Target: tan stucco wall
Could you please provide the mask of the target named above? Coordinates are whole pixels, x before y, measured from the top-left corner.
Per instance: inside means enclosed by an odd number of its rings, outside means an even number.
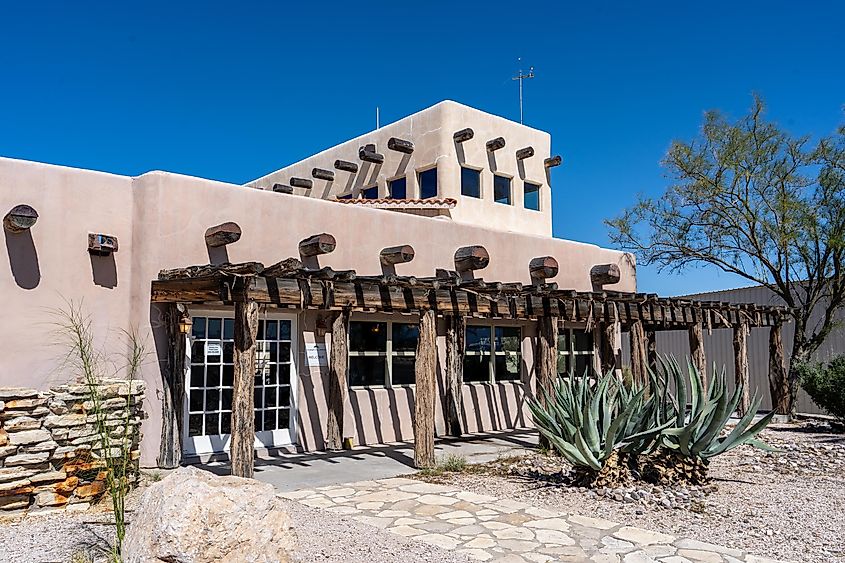
[[[275,183],[289,185],[291,177],[313,179],[313,187],[310,191],[295,187],[294,194],[325,199],[350,192],[357,195],[360,189],[377,184],[381,198],[387,195],[387,182],[393,178],[406,176],[408,198],[419,197],[417,172],[438,166],[438,196],[458,199],[458,205],[449,212],[454,221],[474,225],[490,226],[499,230],[548,236],[552,235],[550,178],[542,160],[550,156],[551,144],[550,134],[450,101],[444,101],[429,108],[271,173],[247,185],[271,190]],[[481,170],[482,194],[481,199],[461,196],[460,175],[462,165]],[[493,201],[493,172],[512,178],[512,206]],[[526,180],[540,185],[540,212],[523,208],[523,184]],[[359,161],[358,148],[371,142],[386,159],[381,166]],[[414,142],[415,150],[411,155],[389,150],[386,145],[392,136]],[[338,158],[359,164],[359,170],[355,174],[333,169],[333,164]],[[311,178],[311,171],[316,167],[335,171],[335,180],[331,182]],[[454,142],[452,134],[467,127],[472,128],[475,134],[473,139],[459,144]],[[507,141],[505,147],[490,154],[486,149],[486,142],[501,136]],[[536,152],[533,157],[517,162],[516,151],[531,145]]]
[[[276,193],[163,172],[153,172],[133,178],[0,158],[0,214],[21,203],[32,205],[41,216],[31,231],[31,245],[20,235],[6,235],[6,250],[0,257],[0,292],[6,315],[0,329],[0,385],[45,388],[68,375],[58,368],[62,350],[53,345],[50,309],[63,305],[63,299],[82,300],[99,333],[136,327],[154,352],[141,373],[148,384],[147,409],[150,415],[143,425],[142,463],[153,464],[159,449],[161,375],[156,361],[165,354],[158,307],[150,307],[150,283],[161,269],[210,262],[203,236],[209,226],[235,220],[243,229],[242,239],[228,248],[229,261],[257,260],[268,264],[296,254],[299,240],[316,233],[329,232],[338,239],[337,251],[322,258],[322,264],[370,275],[380,272],[379,250],[387,245],[410,244],[416,249],[415,261],[397,267],[397,274],[432,275],[436,268],[453,268],[452,255],[459,246],[482,243],[490,252],[490,266],[480,274],[490,280],[529,282],[527,262],[534,256],[553,255],[560,261],[561,270],[555,281],[563,288],[590,290],[589,268],[596,263],[619,263],[623,280],[611,289],[634,291],[635,283],[634,263],[621,253],[591,245],[549,238],[497,231],[449,221],[343,205],[324,200]],[[94,283],[94,268],[99,282],[109,281],[110,258],[92,261],[86,250],[88,232],[117,235],[121,249],[113,256],[117,282],[111,288]],[[34,248],[41,277],[36,286],[24,279]],[[386,411],[386,401],[376,392],[376,409],[364,404],[366,398],[360,397],[362,417]],[[516,388],[507,383],[508,409],[515,408]],[[111,339],[108,351],[120,352],[121,342]],[[401,434],[405,437],[411,418],[403,418]],[[467,405],[472,404],[472,391],[467,389]],[[388,433],[382,420],[382,438]]]

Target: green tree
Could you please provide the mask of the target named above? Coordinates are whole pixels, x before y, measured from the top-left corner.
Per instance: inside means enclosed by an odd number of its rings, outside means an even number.
[[[799,379],[798,365],[808,360],[834,327],[834,314],[845,302],[845,273],[843,269],[845,229],[845,126],[835,134],[815,142],[806,136],[797,138],[764,117],[765,104],[756,96],[749,113],[734,123],[717,111],[706,112],[700,135],[691,142],[675,141],[662,162],[673,182],[660,198],[640,197],[635,205],[607,222],[612,240],[622,248],[633,252],[643,264],[678,273],[693,265],[709,264],[768,288],[790,306],[795,328],[790,366],[784,380],[770,382],[776,412],[788,415],[794,412]],[[823,314],[820,323],[810,323],[811,312],[818,306]]]

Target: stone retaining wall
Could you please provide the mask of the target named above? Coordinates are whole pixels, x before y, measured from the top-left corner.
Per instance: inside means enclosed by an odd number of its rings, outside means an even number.
[[[83,511],[106,492],[105,456],[120,457],[123,439],[129,448],[131,462],[126,474],[131,483],[137,483],[140,434],[140,423],[143,417],[144,383],[137,381],[103,380],[98,387],[105,424],[110,430],[110,452],[104,452],[96,428],[96,417],[86,384],[74,383],[57,386],[48,391],[20,388],[0,388],[0,514],[16,511],[44,511],[62,507]],[[125,433],[127,419],[130,431]]]

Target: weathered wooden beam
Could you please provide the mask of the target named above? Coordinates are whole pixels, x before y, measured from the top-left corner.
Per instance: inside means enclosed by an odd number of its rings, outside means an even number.
[[[639,385],[644,386],[648,384],[649,378],[648,373],[646,368],[648,359],[647,356],[647,344],[642,321],[636,320],[630,324],[629,332],[631,356],[631,368],[633,381]]]
[[[295,188],[312,189],[313,185],[313,181],[310,179],[296,177],[292,177],[290,180],[290,185]]]
[[[265,268],[261,262],[245,262],[243,263],[226,263],[214,265],[210,264],[171,269],[164,269],[159,271],[158,280],[171,280],[201,278],[224,275],[239,276],[251,276],[261,274]]]
[[[701,322],[696,322],[689,326],[688,330],[690,353],[690,359],[693,365],[698,371],[701,377],[704,388],[707,389],[708,383],[707,365],[703,339],[703,328]]]
[[[279,183],[274,183],[272,190],[277,193],[293,194],[293,187]]]
[[[159,455],[157,459],[157,466],[164,469],[174,469],[180,466],[182,459],[182,434],[184,422],[183,409],[185,397],[184,385],[186,374],[186,346],[188,335],[183,330],[190,327],[190,318],[187,308],[182,304],[173,303],[166,306],[165,315],[166,330],[168,342],[167,351],[167,361],[162,370],[162,423]]]
[[[535,360],[536,384],[536,396],[542,406],[546,406],[546,397],[553,394],[554,383],[557,379],[558,375],[557,367],[558,353],[559,318],[555,316],[543,316],[538,319],[538,348]],[[550,444],[546,438],[541,435],[540,440],[541,447],[549,448]]]
[[[619,326],[619,321],[601,322],[601,335],[600,358],[603,375],[621,366],[617,364],[618,359],[617,354],[619,348],[618,339]]]
[[[339,159],[334,161],[334,168],[340,170],[353,173],[357,173],[358,169],[358,165],[356,163]]]
[[[657,369],[658,357],[656,339],[656,332],[652,329],[645,330],[646,344],[646,350],[647,366],[654,371]]]
[[[463,363],[465,351],[465,333],[466,321],[463,315],[446,315],[447,330],[446,339],[446,410],[445,415],[446,425],[450,435],[457,437],[463,435],[463,408],[462,393],[464,380],[463,375]]]
[[[557,260],[551,256],[544,256],[532,258],[529,264],[529,269],[532,280],[541,281],[546,279],[555,277],[559,271],[559,265]]]
[[[333,252],[336,247],[336,241],[335,237],[327,233],[322,233],[306,238],[299,242],[299,252],[302,257],[311,257],[325,254]]]
[[[592,283],[599,286],[619,283],[621,276],[619,265],[610,263],[612,264],[602,264],[593,266],[590,271],[590,275]]]
[[[740,417],[747,413],[750,406],[750,389],[749,366],[747,344],[749,329],[748,322],[743,322],[734,326],[733,333],[734,366],[735,370],[735,384],[737,389],[741,388],[742,392],[740,396],[740,400],[737,406],[737,413]]]
[[[517,160],[523,160],[534,156],[535,152],[533,147],[529,146],[524,148],[523,148],[516,151],[516,156]]]
[[[408,140],[400,139],[395,137],[391,137],[388,141],[387,147],[390,150],[406,154],[412,154],[415,148],[414,143]]]
[[[434,420],[437,397],[436,370],[437,366],[435,313],[430,308],[420,312],[419,331],[415,363],[415,407],[414,430],[414,463],[417,468],[430,468],[436,465],[434,448],[435,428]]]
[[[473,129],[469,128],[465,128],[454,133],[453,138],[456,143],[462,143],[472,139],[474,137],[474,133]]]
[[[416,253],[411,245],[401,245],[397,246],[383,248],[380,252],[380,262],[384,265],[393,265],[412,261]]]
[[[100,256],[108,256],[118,251],[118,240],[116,236],[96,233],[88,233],[88,252],[93,255]]]
[[[480,245],[473,245],[459,248],[455,253],[454,258],[455,267],[458,272],[464,272],[486,268],[489,263],[489,255],[486,249]]]
[[[256,358],[256,340],[258,325],[258,304],[252,299],[246,298],[235,302],[234,309],[234,364],[230,451],[231,467],[231,475],[240,477],[253,478],[255,429],[254,420],[254,385]]]
[[[235,242],[239,240],[242,234],[241,229],[237,223],[233,222],[226,222],[219,225],[213,226],[206,230],[205,235],[206,245],[213,248],[224,246]]]
[[[350,313],[349,308],[344,308],[335,316],[332,324],[330,362],[329,369],[328,414],[326,437],[326,449],[333,450],[338,450],[342,449],[344,413],[348,384],[347,374],[348,370],[348,336]]]
[[[335,176],[334,172],[330,170],[322,169],[316,167],[312,169],[311,174],[313,178],[323,180],[329,181],[333,181]]]
[[[505,147],[505,139],[502,137],[498,137],[491,140],[486,143],[486,150],[489,152],[494,152],[501,149]]]
[[[28,205],[21,204],[14,207],[4,216],[3,223],[4,229],[11,233],[19,233],[31,228],[36,222],[38,218],[38,214],[34,208]]]
[[[278,278],[295,276],[303,267],[301,260],[294,258],[286,258],[286,259],[268,266],[262,270],[261,274],[263,277],[274,278]]]
[[[790,415],[790,394],[788,378],[785,362],[782,334],[782,321],[779,316],[770,329],[769,348],[769,367],[768,374],[772,406],[773,410],[780,415]]]
[[[374,144],[368,144],[359,148],[359,152],[358,153],[359,157],[362,161],[369,162],[375,164],[382,164],[384,161],[384,155],[376,152],[376,148]]]
[[[550,168],[558,166],[562,164],[562,159],[560,155],[556,155],[549,158],[544,159],[544,165],[546,168]]]

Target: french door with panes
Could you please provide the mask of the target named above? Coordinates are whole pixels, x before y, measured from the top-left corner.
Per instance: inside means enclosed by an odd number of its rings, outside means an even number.
[[[234,367],[234,323],[230,313],[199,311],[192,313],[193,324],[188,347],[191,365],[186,377],[186,399],[184,409],[184,450],[186,454],[205,454],[229,450]],[[295,435],[295,395],[296,384],[295,353],[296,329],[294,316],[279,314],[260,315],[256,346],[256,371],[254,385],[256,447],[273,447],[291,444]]]

